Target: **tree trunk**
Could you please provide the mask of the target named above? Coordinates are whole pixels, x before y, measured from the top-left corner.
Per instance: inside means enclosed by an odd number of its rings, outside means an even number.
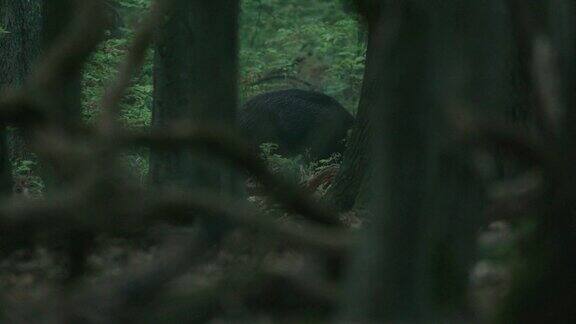
[[[346,211],[356,207],[361,208],[367,203],[370,190],[366,190],[370,185],[364,180],[369,178],[371,163],[369,163],[372,156],[370,148],[371,129],[369,119],[370,111],[375,106],[370,97],[371,88],[375,85],[368,83],[372,80],[377,80],[371,75],[374,71],[366,69],[364,75],[364,81],[357,114],[343,159],[341,167],[332,185],[326,195],[326,199],[338,210],[342,211]],[[368,57],[375,54],[374,41],[369,41],[367,53]]]
[[[373,109],[377,109],[370,89],[379,86],[370,84],[371,80],[377,80],[372,76],[373,72],[366,69],[364,75],[364,81],[356,118],[349,141],[347,149],[344,155],[342,165],[325,198],[340,211],[346,211],[352,209],[363,209],[368,205],[373,195],[370,182],[374,177],[369,139],[372,135],[371,124],[368,117]],[[543,125],[536,125],[535,121],[541,116],[535,116],[535,106],[541,104],[538,94],[534,93],[533,85],[529,83],[530,72],[526,69],[531,67],[531,57],[524,39],[519,38],[513,39],[510,34],[506,33],[507,44],[501,48],[506,52],[502,53],[507,63],[502,69],[508,77],[500,84],[507,93],[500,99],[505,100],[499,108],[498,115],[513,123],[532,128],[542,129]],[[502,177],[517,173],[518,167],[500,157],[498,160],[499,176]],[[504,5],[494,9],[502,19],[502,14],[507,13],[515,19],[520,19],[517,13],[510,12],[511,5],[507,12]],[[371,17],[377,17],[376,13],[359,6],[360,11]],[[369,41],[367,53],[368,58],[373,51]],[[540,30],[542,26],[533,25],[534,29]],[[489,71],[481,71],[480,74],[494,73]],[[518,42],[513,50],[513,40]],[[536,4],[530,4],[536,7],[541,6]],[[517,0],[508,0],[513,3]],[[522,25],[530,22],[521,22]],[[373,22],[376,18],[370,18]],[[513,23],[511,27],[517,27]]]
[[[74,19],[81,2],[74,0],[44,0],[42,10],[43,19],[42,28],[42,52],[45,53],[54,46],[58,46],[60,39],[68,32],[67,30]],[[70,71],[67,75],[63,76],[61,87],[53,90],[58,92],[51,95],[51,106],[62,110],[60,111],[62,118],[66,118],[72,122],[82,123],[81,88],[82,71],[79,69]],[[66,181],[60,177],[56,176],[56,172],[52,169],[50,164],[40,161],[40,172],[43,177],[45,190],[49,191],[66,183]]]
[[[1,41],[0,54],[0,88],[17,87],[23,84],[39,52],[41,19],[41,0],[18,1],[0,0],[0,25],[5,29],[5,33],[0,36]],[[4,128],[0,134],[0,191],[7,192],[11,191],[10,170],[12,161],[30,158],[21,132],[13,130],[8,132]]]
[[[188,121],[201,126],[207,125],[230,128],[234,127],[237,107],[237,76],[238,72],[237,47],[238,2],[221,0],[209,1],[192,1],[180,0],[175,2],[175,9],[160,28],[157,34],[155,51],[154,72],[154,82],[153,127],[160,128],[175,122]],[[152,152],[150,160],[150,180],[153,185],[174,185],[190,189],[209,189],[216,192],[236,190],[236,182],[231,171],[207,156],[193,155],[185,151],[173,153]]]
[[[479,214],[483,201],[478,182],[474,180],[466,163],[469,156],[462,147],[454,145],[446,114],[454,108],[471,107],[480,112],[502,110],[505,102],[502,95],[506,48],[504,38],[494,35],[505,35],[504,15],[496,15],[497,1],[474,2],[448,1],[431,3],[423,0],[380,2],[359,1],[361,9],[369,24],[369,40],[362,103],[370,105],[365,107],[373,138],[364,140],[372,150],[373,168],[369,188],[377,198],[369,200],[373,218],[365,231],[350,272],[341,322],[380,323],[421,323],[453,321],[469,321],[461,317],[467,314],[465,299],[469,270],[474,258],[476,234],[479,224]]]
[[[39,52],[41,20],[40,10],[42,0],[30,0],[20,1],[0,0],[0,24],[6,31],[2,36],[2,45],[1,50],[2,60],[0,60],[0,75],[2,86],[18,86],[22,85],[29,73],[31,67]]]
[[[576,233],[575,228],[576,212],[576,168],[574,163],[576,159],[576,77],[576,4],[569,0],[555,0],[547,2],[549,15],[547,19],[550,26],[550,36],[558,65],[559,97],[554,99],[561,103],[562,117],[558,136],[545,143],[547,148],[554,153],[553,168],[544,168],[546,172],[544,194],[540,199],[533,225],[534,229],[529,237],[524,238],[521,253],[522,258],[513,269],[513,279],[510,290],[500,314],[499,323],[572,323],[576,322],[576,309],[575,305],[576,295]]]
[[[69,24],[72,20],[76,12],[78,1],[74,0],[45,0],[43,7],[42,44],[43,51],[45,51],[55,44],[66,30]],[[81,117],[81,71],[74,71],[74,73],[67,75],[62,87],[58,96],[53,97],[59,100],[57,107],[62,107],[67,118],[80,121]]]

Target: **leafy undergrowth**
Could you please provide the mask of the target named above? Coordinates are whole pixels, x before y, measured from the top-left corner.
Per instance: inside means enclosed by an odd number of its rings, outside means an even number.
[[[278,153],[278,145],[271,143],[261,144],[261,156],[266,162],[269,169],[275,174],[281,177],[295,185],[297,185],[320,198],[325,194],[338,170],[341,162],[341,154],[336,153],[327,158],[316,161],[308,162],[305,156],[299,155],[291,158],[283,156]],[[248,179],[248,192],[259,193],[264,190],[253,179]]]

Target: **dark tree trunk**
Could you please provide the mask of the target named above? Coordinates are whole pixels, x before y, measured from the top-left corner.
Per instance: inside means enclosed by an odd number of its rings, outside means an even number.
[[[374,77],[374,72],[366,69],[364,75],[364,81],[356,118],[340,170],[325,198],[340,211],[365,208],[369,203],[373,194],[370,182],[373,177],[373,170],[369,139],[372,135],[371,123],[368,117],[373,109],[378,109],[378,103],[374,103],[373,92],[379,80]],[[512,53],[512,35],[506,34],[507,44],[503,48],[503,54],[508,63],[503,68],[507,76],[506,82],[500,84],[506,92],[497,115],[513,123],[542,130],[544,126],[540,124],[535,124],[541,116],[537,116],[536,106],[542,104],[539,94],[535,92],[534,85],[530,83],[532,59],[528,42],[532,40],[524,39],[526,35],[517,35],[517,43]],[[517,166],[513,166],[499,157],[498,164],[500,176],[516,173]],[[493,9],[501,15],[506,12],[516,19],[523,19],[520,14],[511,11],[519,6],[510,5],[507,12],[504,6]],[[380,55],[379,51],[374,48],[374,42],[368,41],[367,61],[371,55]],[[360,10],[371,17],[372,22],[379,15],[360,5]],[[530,24],[534,30],[540,32],[543,26],[534,24],[534,21],[523,21],[518,23],[523,25]],[[518,0],[509,0],[511,4],[518,3]],[[525,5],[540,8],[538,4]],[[483,70],[482,75],[490,72]],[[522,32],[513,30],[518,34]],[[516,23],[511,25],[516,28]]]
[[[469,270],[474,258],[476,234],[480,221],[479,212],[483,203],[481,189],[472,176],[467,164],[469,154],[461,147],[454,144],[446,114],[454,108],[471,107],[480,112],[501,110],[505,103],[502,94],[506,51],[504,15],[495,14],[498,1],[472,2],[452,1],[434,2],[414,0],[400,1],[385,2],[359,1],[361,11],[369,24],[369,40],[362,102],[373,138],[368,137],[361,142],[372,151],[373,170],[364,185],[378,198],[370,200],[372,219],[364,234],[351,269],[341,321],[368,323],[416,323],[466,321],[466,292]]]
[[[499,318],[499,323],[544,323],[548,322],[561,323],[576,323],[576,257],[576,232],[575,228],[576,212],[576,126],[576,42],[576,2],[568,0],[553,0],[546,3],[548,7],[551,43],[557,56],[559,85],[558,94],[564,118],[560,120],[559,136],[546,143],[546,148],[556,153],[551,168],[545,169],[546,173],[544,191],[534,221],[535,229],[529,238],[525,239],[522,248],[522,262],[514,268],[512,285]]]
[[[341,168],[335,178],[333,184],[330,188],[326,196],[329,203],[335,206],[337,210],[344,211],[349,210],[356,207],[361,208],[367,204],[369,191],[367,189],[369,185],[365,179],[369,178],[371,163],[368,163],[372,157],[370,150],[371,129],[369,120],[370,110],[375,108],[370,93],[373,86],[372,81],[378,80],[372,75],[374,71],[366,69],[364,76],[364,81],[357,114],[356,118],[343,159]],[[367,56],[376,55],[375,42],[369,40],[368,45]],[[372,33],[369,37],[375,37]]]
[[[44,0],[42,10],[42,53],[45,53],[55,46],[59,46],[59,43],[68,32],[68,28],[73,21],[82,2],[74,0]],[[66,118],[71,122],[79,123],[82,122],[81,91],[81,85],[82,73],[81,69],[71,69],[67,74],[62,76],[61,86],[52,90],[50,106],[60,110],[58,112],[62,118]],[[48,163],[41,161],[40,172],[43,177],[45,188],[48,191],[60,186],[65,185],[67,181],[61,177],[57,176],[55,172]]]
[[[0,88],[21,86],[28,75],[32,65],[39,52],[41,20],[41,0],[22,1],[0,0],[0,25],[7,31],[0,36],[1,41],[0,52]],[[5,192],[10,191],[10,171],[11,161],[30,158],[23,138],[19,131],[12,130],[8,134],[5,129],[0,134],[0,191]]]
[[[160,128],[175,122],[188,121],[201,126],[210,126],[230,128],[234,126],[237,107],[237,75],[238,71],[237,54],[237,32],[238,2],[221,0],[211,1],[189,1],[181,0],[175,2],[175,9],[157,32],[154,67],[154,86],[153,127]],[[152,152],[150,162],[150,180],[153,185],[176,185],[192,189],[209,189],[216,192],[232,190],[236,182],[231,172],[208,157],[182,151],[175,153]]]
[[[79,2],[76,0],[45,0],[43,7],[42,44],[43,51],[47,50],[57,42],[72,20],[76,12],[77,6]],[[64,111],[66,117],[72,119],[81,120],[81,71],[75,71],[66,76],[63,84],[60,90],[60,94],[53,96],[59,101],[55,107],[61,107]]]
[[[374,217],[372,226],[359,250],[352,274],[359,274],[361,266],[364,270],[363,275],[349,285],[347,308],[344,312],[345,321],[372,322],[415,322],[421,318],[426,297],[419,289],[421,279],[416,266],[422,266],[418,251],[423,219],[421,214],[425,195],[426,181],[429,177],[431,130],[429,92],[429,72],[427,64],[429,57],[419,55],[428,52],[427,44],[430,37],[429,16],[411,0],[386,6],[372,8],[368,17],[369,37],[365,77],[361,102],[371,101],[371,106],[365,106],[367,120],[373,124],[374,138],[378,137],[376,152],[371,157],[377,168],[373,174],[382,180],[372,182],[373,189],[378,190],[379,196],[374,202]],[[373,139],[368,137],[361,143],[369,148]]]

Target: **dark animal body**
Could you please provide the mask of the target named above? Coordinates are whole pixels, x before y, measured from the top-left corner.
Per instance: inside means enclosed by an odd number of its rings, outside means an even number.
[[[288,156],[304,154],[306,158],[313,160],[328,157],[335,153],[342,153],[345,147],[345,141],[347,134],[353,123],[354,119],[346,109],[334,99],[322,93],[295,89],[264,93],[254,97],[244,104],[239,115],[239,127],[241,132],[253,145],[258,146],[264,143],[274,143],[279,145],[279,153]]]

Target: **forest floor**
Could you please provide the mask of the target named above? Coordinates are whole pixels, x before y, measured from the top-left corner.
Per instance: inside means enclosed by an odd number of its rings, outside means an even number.
[[[226,309],[225,314],[239,316],[259,314],[254,309],[265,306],[257,319],[251,318],[252,323],[297,323],[298,313],[291,317],[288,310],[276,309],[283,307],[303,307],[302,304],[318,304],[321,309],[334,302],[338,291],[337,285],[322,278],[325,274],[320,261],[311,254],[284,247],[265,234],[250,230],[236,230],[222,245],[219,250],[209,252],[210,256],[170,282],[163,294],[171,296],[186,296],[194,291],[218,291],[218,306]],[[63,294],[62,283],[66,275],[65,258],[51,248],[37,247],[16,251],[0,262],[0,287],[4,304],[10,306],[3,312],[14,323],[24,323],[33,322],[32,315],[55,306],[52,302]],[[487,251],[474,267],[470,279],[470,292],[471,304],[483,322],[489,322],[507,290],[510,283],[509,264],[494,256],[493,251],[500,250],[512,240],[511,229],[504,223],[494,223],[479,234],[478,242],[481,250]],[[88,284],[111,283],[156,266],[171,246],[147,242],[141,244],[125,239],[101,237],[88,259],[89,272],[81,286]],[[250,196],[248,201],[263,211],[278,215],[279,207],[263,196]],[[365,226],[363,217],[351,212],[340,215],[340,220],[351,230],[357,230]],[[184,237],[190,233],[189,229],[171,228],[172,234],[176,233]],[[316,194],[321,195],[326,191],[325,183],[314,187]],[[292,216],[282,212],[278,222],[292,221]],[[211,323],[228,323],[225,317]],[[280,322],[277,313],[285,313]],[[272,309],[271,314],[264,309]]]

